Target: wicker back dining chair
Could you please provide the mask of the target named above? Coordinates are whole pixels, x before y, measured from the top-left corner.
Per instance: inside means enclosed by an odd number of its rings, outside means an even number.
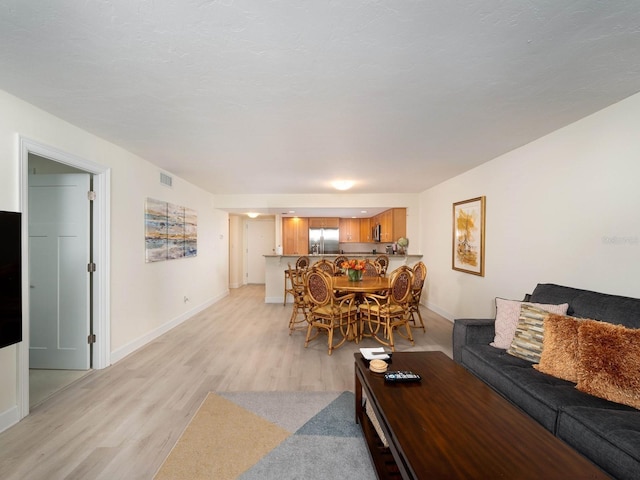
[[[332,277],[319,269],[311,269],[306,275],[305,285],[309,303],[307,335],[305,341],[305,349],[309,342],[317,337],[321,331],[326,331],[328,338],[328,354],[331,355],[333,350],[339,347],[349,338],[353,338],[358,342],[357,331],[357,306],[355,302],[355,294],[346,294],[339,297],[335,296],[332,286]],[[336,329],[343,337],[334,344],[334,334]],[[317,331],[312,337],[313,329]]]
[[[289,322],[289,336],[294,332],[301,323],[305,323],[308,321],[309,303],[309,298],[306,292],[305,279],[307,271],[308,270],[300,268],[301,269],[290,269],[290,275],[292,286],[293,304],[292,313]]]
[[[287,295],[291,295],[294,296],[292,281],[292,273],[294,270],[289,262],[288,267],[284,272],[284,285],[283,306],[286,306],[287,300]],[[295,269],[306,269],[309,265],[309,256],[300,256],[296,261],[295,265]]]
[[[420,302],[423,289],[427,274],[427,267],[421,260],[414,265],[412,269],[413,273],[413,283],[411,289],[411,295],[409,301],[409,314],[411,322],[417,327],[416,314],[422,329],[426,331],[423,319],[420,310]]]
[[[375,259],[374,261],[380,265],[381,272],[380,273],[381,275],[386,276],[389,264],[389,258],[388,256],[383,254],[384,255],[378,255]]]
[[[383,294],[365,294],[360,305],[360,320],[359,331],[361,336],[371,336],[380,343],[388,346],[395,352],[394,331],[414,344],[413,338],[409,321],[409,302],[413,280],[413,274],[409,266],[403,265],[391,273],[389,281],[389,290]],[[404,327],[404,332],[399,328]]]
[[[363,276],[371,277],[380,276],[381,274],[381,269],[379,264],[374,261],[367,259],[364,262]]]
[[[322,270],[323,271],[329,275],[332,276],[334,275],[336,271],[335,264],[329,260],[323,259],[314,263],[310,268]]]
[[[310,261],[308,256],[300,256],[296,261],[295,265],[296,269],[305,269],[309,267]]]
[[[335,271],[334,272],[336,275],[341,274],[343,274],[342,265],[342,263],[347,262],[348,262],[348,257],[344,255],[338,255],[334,260]]]

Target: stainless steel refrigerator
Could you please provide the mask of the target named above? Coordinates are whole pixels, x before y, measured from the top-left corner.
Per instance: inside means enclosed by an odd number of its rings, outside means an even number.
[[[309,228],[309,254],[339,254],[339,228]]]

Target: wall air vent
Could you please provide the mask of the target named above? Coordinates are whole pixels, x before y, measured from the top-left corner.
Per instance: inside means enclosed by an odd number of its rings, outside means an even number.
[[[172,181],[173,181],[172,177],[168,175],[161,172],[160,175],[160,183],[168,187],[172,187]]]

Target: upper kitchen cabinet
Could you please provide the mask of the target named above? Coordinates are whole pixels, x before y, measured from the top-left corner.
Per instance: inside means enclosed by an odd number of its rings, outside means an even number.
[[[381,229],[381,234],[380,243],[391,243],[396,242],[398,238],[406,236],[406,208],[394,208],[381,213],[372,219],[372,226],[380,223]]]
[[[283,218],[283,255],[308,255],[309,251],[309,219],[294,217],[292,218]]]
[[[308,219],[308,228],[339,228],[339,224],[340,220],[338,217],[312,217]]]
[[[360,226],[360,219],[356,218],[339,218],[339,237],[341,243],[348,243],[359,242],[361,241]]]
[[[370,218],[360,218],[360,242],[373,242],[372,235],[371,225],[372,225]]]

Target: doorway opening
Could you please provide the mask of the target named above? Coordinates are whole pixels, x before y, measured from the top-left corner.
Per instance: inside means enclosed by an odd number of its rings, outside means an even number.
[[[20,142],[21,180],[21,197],[23,217],[23,290],[26,294],[23,319],[23,341],[18,346],[18,407],[20,420],[28,415],[30,408],[87,373],[92,369],[104,368],[110,364],[109,286],[109,215],[110,169],[106,167],[21,137]],[[68,192],[75,189],[74,197],[70,197]],[[77,323],[68,323],[70,318],[75,318]],[[80,245],[83,251],[76,255]],[[82,222],[75,221],[80,215]],[[77,204],[84,204],[79,210]]]
[[[92,293],[90,286],[93,274],[89,266],[92,261],[92,203],[90,193],[92,189],[92,175],[86,171],[29,153],[28,158],[28,173],[29,284],[29,403],[32,408],[88,373],[91,367],[91,345],[92,320],[91,309]]]

